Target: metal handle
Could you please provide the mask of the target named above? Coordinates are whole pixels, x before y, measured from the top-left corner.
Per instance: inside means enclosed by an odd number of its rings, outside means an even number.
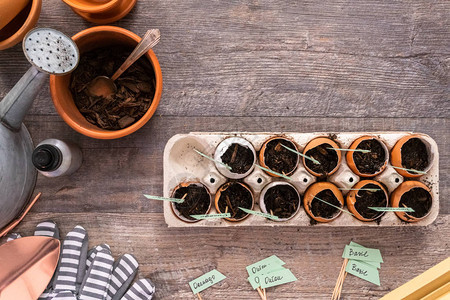
[[[140,42],[129,56],[125,61],[114,74],[111,78],[113,82],[136,61],[142,56],[150,49],[160,42],[160,33],[159,29],[152,29],[148,30]]]

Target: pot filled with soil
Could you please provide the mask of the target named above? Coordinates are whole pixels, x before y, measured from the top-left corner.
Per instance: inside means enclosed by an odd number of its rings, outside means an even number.
[[[362,221],[373,221],[381,217],[385,212],[379,212],[369,208],[370,207],[388,207],[388,193],[385,187],[380,183],[376,181],[372,180],[362,180],[352,187],[352,188],[347,195],[346,199],[346,203],[349,210],[356,218]]]
[[[254,205],[254,200],[253,195],[249,187],[242,183],[237,181],[233,181],[224,184],[220,187],[216,193],[215,198],[215,207],[218,213],[231,213],[231,218],[224,218],[229,221],[240,221],[248,217],[248,214],[239,208],[240,207],[252,210]]]
[[[191,215],[198,215],[207,214],[210,210],[212,201],[212,197],[207,188],[202,184],[198,182],[189,182],[185,183],[182,183],[175,188],[173,192],[171,198],[184,199],[184,203],[178,203],[172,202],[171,207],[173,212],[177,217],[183,221],[190,223],[197,222],[201,220],[194,219]]]
[[[318,182],[311,185],[306,191],[303,200],[303,205],[305,210],[309,216],[313,219],[318,222],[330,222],[335,219],[340,215],[342,211],[333,206],[336,206],[342,208],[344,207],[344,199],[340,190],[333,184],[329,182]]]
[[[260,165],[265,168],[272,170],[278,173],[283,174],[287,176],[292,174],[296,169],[298,165],[299,161],[299,155],[285,148],[286,147],[296,151],[298,150],[294,142],[286,138],[282,137],[272,137],[265,142],[262,146],[260,151],[259,156]],[[269,172],[265,172],[274,177],[279,177],[279,175]]]
[[[231,137],[222,141],[217,147],[214,155],[214,159],[223,163],[232,168],[230,170],[223,165],[216,162],[216,167],[221,174],[232,179],[240,179],[246,177],[253,171],[256,160],[256,152],[252,144],[243,138],[237,137]]]
[[[348,165],[355,174],[361,177],[373,177],[383,172],[389,159],[389,152],[385,144],[380,140],[371,136],[363,136],[353,141],[349,149],[356,150],[363,150],[361,151],[347,151],[346,157]]]
[[[303,152],[304,155],[311,158],[315,160],[315,162],[307,158],[303,157],[303,163],[306,169],[313,175],[318,177],[322,177],[330,175],[336,172],[340,166],[341,158],[341,151],[335,149],[339,149],[339,145],[332,140],[328,138],[323,137],[319,137],[310,141],[304,149]]]
[[[408,207],[412,208],[415,212],[394,212],[398,217],[404,221],[409,222],[416,222],[421,220],[427,217],[431,210],[432,204],[432,200],[431,190],[424,184],[418,181],[406,181],[401,184],[391,195],[391,207]]]
[[[427,140],[420,135],[416,134],[412,135],[406,136],[397,141],[391,152],[391,162],[394,167],[399,167],[395,170],[402,176],[411,178],[415,177],[419,177],[423,175],[423,172],[428,172],[432,165],[434,157],[431,145]],[[408,170],[398,169],[399,168],[409,169]],[[411,170],[421,171],[421,172],[415,172]]]
[[[291,184],[287,182],[279,181],[275,181],[265,186],[260,195],[259,204],[262,212],[273,215],[278,217],[279,219],[273,221],[286,221],[290,219],[295,216],[299,209],[300,205],[300,196],[298,192],[295,187]]]
[[[133,133],[144,125],[153,115],[159,103],[162,90],[162,75],[158,61],[152,50],[136,62],[115,81],[118,90],[110,97],[93,96],[88,93],[88,84],[98,75],[110,77],[123,62],[140,40],[140,37],[129,31],[121,28],[110,26],[99,26],[84,30],[72,37],[80,51],[80,63],[72,74],[61,76],[50,76],[50,88],[53,102],[57,111],[67,124],[75,130],[87,136],[100,139],[114,139]]]

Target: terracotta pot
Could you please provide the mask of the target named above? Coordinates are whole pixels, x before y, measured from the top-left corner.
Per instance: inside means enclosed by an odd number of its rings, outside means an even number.
[[[152,64],[155,75],[155,94],[151,105],[146,113],[135,123],[123,129],[113,131],[102,129],[88,122],[75,105],[72,95],[69,89],[71,75],[58,76],[50,75],[50,89],[53,102],[57,111],[66,123],[75,130],[82,134],[93,138],[102,139],[113,139],[122,137],[131,134],[143,126],[153,115],[160,101],[162,90],[162,75],[159,63],[153,51],[149,50],[146,56]],[[82,31],[72,37],[79,49],[81,57],[86,52],[93,50],[100,47],[105,47],[115,45],[127,45],[134,48],[141,39],[141,38],[135,34],[125,29],[111,26],[97,26]]]
[[[267,144],[272,141],[278,139],[287,141],[292,144],[293,150],[299,151],[295,143],[291,140],[287,138],[279,136],[274,136],[276,137],[272,137],[265,141],[260,150],[259,155],[259,161],[261,166],[268,169],[272,169],[266,164],[265,159],[265,155],[267,147]],[[297,167],[299,162],[299,158],[297,154],[297,160],[293,169],[286,173],[284,174],[287,176],[291,175],[295,171]],[[268,172],[264,171],[271,176],[276,177],[280,177],[280,176],[271,172]]]
[[[413,134],[411,135],[405,136],[397,141],[397,142],[391,151],[391,164],[396,167],[407,168],[403,165],[401,151],[402,153],[402,148],[406,142],[410,141],[411,139],[416,138],[420,139],[425,145],[427,150],[428,160],[428,166],[423,170],[418,170],[421,171],[428,172],[432,166],[434,157],[431,144],[419,134]],[[395,169],[399,174],[405,177],[413,178],[422,176],[424,174],[414,173],[400,169]]]
[[[417,188],[425,190],[429,195],[433,202],[431,190],[424,184],[418,181],[404,181],[391,195],[391,207],[399,207],[403,195],[413,189]],[[394,212],[398,217],[404,221],[409,222],[416,222],[421,220],[425,218],[430,214],[431,210],[431,204],[428,212],[423,216],[419,218],[414,216],[407,212]]]
[[[30,2],[6,25],[0,29],[0,50],[3,50],[12,47],[22,41],[27,32],[31,30],[36,24],[39,18],[42,4],[42,0],[30,0]],[[13,3],[14,0],[4,0],[9,3],[9,2]],[[3,14],[0,11],[0,17],[1,19]]]
[[[249,175],[253,170],[257,159],[256,152],[252,144],[243,138],[237,137],[231,137],[225,139],[217,146],[215,151],[214,158],[217,161],[223,162],[221,157],[233,144],[237,144],[244,147],[249,149],[253,155],[253,159],[251,167],[247,171],[243,173],[238,173],[228,169],[223,165],[216,162],[215,165],[219,172],[223,175],[229,178],[234,179],[240,179],[245,177]]]
[[[279,186],[287,186],[293,189],[295,192],[297,196],[297,206],[296,210],[291,216],[287,218],[281,218],[280,216],[278,220],[271,220],[274,221],[281,222],[289,220],[293,218],[297,213],[300,207],[300,203],[301,199],[300,195],[295,187],[291,184],[287,182],[281,181],[275,181],[265,186],[263,190],[261,192],[259,199],[259,205],[262,212],[270,214],[270,211],[267,210],[265,202],[265,196],[268,191]]]
[[[63,0],[67,5],[71,7],[73,11],[82,17],[86,20],[98,24],[106,24],[114,22],[122,18],[127,15],[136,4],[137,0],[112,0],[106,1],[78,0]]]
[[[381,143],[381,145],[385,152],[385,159],[384,163],[380,168],[379,170],[373,173],[364,173],[357,168],[354,158],[355,151],[348,151],[346,155],[346,157],[347,163],[350,169],[357,175],[361,177],[373,177],[383,172],[386,167],[389,160],[389,152],[385,144],[380,140],[372,136],[363,136],[353,141],[349,149],[357,149],[357,148],[361,142],[374,139]]]
[[[248,190],[249,193],[252,199],[252,203],[251,208],[247,208],[251,210],[252,210],[254,206],[254,199],[253,194],[250,188],[241,182],[233,181],[231,182],[226,183],[219,188],[215,195],[215,207],[217,211],[217,213],[225,213],[225,211],[221,211],[219,207],[219,201],[226,201],[223,199],[221,199],[222,192],[223,192],[227,189],[233,184],[237,184]],[[226,220],[234,222],[241,221],[248,217],[248,214],[245,214],[244,216],[238,219],[232,218],[225,218]],[[231,214],[231,211],[227,211],[230,212]]]
[[[323,144],[328,144],[333,148],[339,148],[339,145],[331,139],[323,137],[319,137],[314,139],[310,141],[304,149],[303,152],[304,156],[309,151]],[[334,151],[337,155],[338,159],[337,162],[336,167],[326,174],[325,173],[326,177],[327,175],[331,175],[336,172],[339,168],[341,160],[341,151],[339,150],[334,150]],[[309,167],[308,168],[307,161],[310,161],[304,157],[302,157],[304,166],[308,171],[309,172],[315,176],[318,177],[325,176],[321,173],[318,173],[313,170]]]
[[[179,184],[173,191],[170,197],[175,197],[176,192],[181,188],[185,188],[191,186],[189,185],[193,185],[204,188],[208,194],[210,199],[209,204],[207,211],[202,214],[208,214],[210,211],[212,204],[212,196],[207,187],[202,184],[203,183],[197,182],[186,182]],[[181,220],[188,223],[193,223],[201,221],[201,220],[190,219],[181,214],[176,207],[176,203],[175,202],[171,202],[171,207],[173,214]]]
[[[367,218],[363,216],[357,209],[355,205],[358,200],[357,194],[358,196],[359,191],[352,189],[361,189],[370,184],[374,185],[383,192],[386,200],[386,204],[385,207],[387,207],[389,203],[389,198],[388,193],[385,187],[380,183],[376,181],[372,180],[362,180],[352,187],[352,188],[347,195],[346,199],[346,203],[349,211],[358,219],[362,221],[366,221],[366,222],[375,220],[381,217],[385,212],[379,212],[375,217],[371,218]]]
[[[318,222],[330,222],[338,217],[343,211],[335,209],[337,212],[330,218],[325,218],[318,216],[314,215],[311,209],[311,205],[313,200],[320,201],[314,198],[318,194],[323,191],[330,190],[336,198],[341,204],[341,208],[344,207],[344,199],[342,194],[340,190],[333,184],[329,182],[318,182],[311,185],[306,191],[303,198],[303,205],[305,210],[309,216]],[[323,203],[326,205],[328,204]]]

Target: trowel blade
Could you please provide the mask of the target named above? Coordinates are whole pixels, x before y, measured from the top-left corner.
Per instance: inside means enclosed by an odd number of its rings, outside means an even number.
[[[49,237],[34,236],[17,239],[6,243],[0,246],[0,300],[10,300],[21,299],[26,300],[37,299],[42,293],[50,281],[57,266],[60,252],[60,241]]]

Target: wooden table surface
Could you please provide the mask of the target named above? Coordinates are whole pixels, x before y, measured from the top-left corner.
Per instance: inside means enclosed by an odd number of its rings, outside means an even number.
[[[141,264],[140,275],[151,278],[157,286],[156,299],[195,299],[188,286],[189,281],[214,268],[225,274],[227,279],[202,293],[204,299],[259,299],[246,280],[246,265],[274,254],[283,259],[298,278],[297,282],[269,289],[269,299],[326,299],[330,297],[342,263],[341,253],[350,239],[369,247],[380,248],[385,262],[380,270],[381,286],[376,286],[352,276],[346,278],[343,290],[344,299],[379,298],[449,256],[450,215],[450,136],[449,68],[450,60],[450,2],[445,0],[393,1],[364,0],[360,1],[297,1],[292,0],[248,1],[139,0],[131,14],[115,24],[141,35],[149,28],[159,28],[163,36],[155,51],[163,71],[164,87],[160,105],[153,119],[133,135],[110,141],[96,140],[80,135],[66,125],[55,111],[47,86],[40,93],[25,121],[35,143],[47,138],[60,138],[77,142],[84,151],[84,164],[74,176],[52,179],[39,176],[36,191],[44,194],[16,231],[30,235],[38,221],[54,219],[64,234],[79,223],[88,230],[91,246],[104,241],[110,245],[115,256],[125,252],[133,252]],[[162,156],[165,143],[174,134],[195,131],[246,131],[292,131],[303,132],[326,131],[388,131],[403,130],[427,133],[438,142],[440,153],[440,213],[435,223],[427,227],[375,228],[280,228],[168,229],[164,221],[161,202],[145,200],[141,193],[162,195]],[[93,25],[79,18],[61,0],[44,0],[39,26],[52,27],[71,35]],[[19,46],[10,49],[0,52],[0,98],[4,97],[29,66]]]

